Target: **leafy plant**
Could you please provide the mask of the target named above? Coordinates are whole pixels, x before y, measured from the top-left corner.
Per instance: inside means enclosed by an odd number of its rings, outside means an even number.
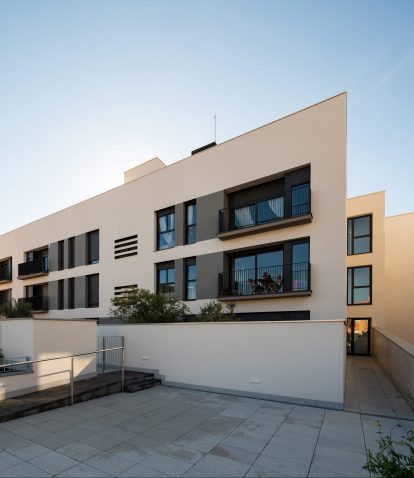
[[[201,305],[199,314],[195,318],[196,321],[209,322],[236,321],[237,317],[235,313],[235,309],[236,305],[233,303],[224,304],[221,302],[212,301],[202,306]]]
[[[32,317],[32,306],[28,302],[21,300],[12,299],[11,301],[7,301],[0,305],[0,318],[19,318]]]
[[[189,309],[186,305],[175,298],[160,294],[155,294],[146,289],[141,289],[137,288],[130,291],[125,295],[116,297],[111,300],[112,305],[110,309],[111,317],[129,323],[168,323],[181,321],[184,315],[188,313]]]
[[[380,422],[376,422],[379,428],[378,432],[380,436],[378,440],[379,448],[378,452],[374,455],[368,449],[368,462],[362,467],[370,472],[385,478],[410,478],[414,476],[414,430],[407,431],[409,432],[399,440],[394,441],[392,438],[392,432],[395,427],[393,427],[390,433],[386,435],[382,432]],[[402,448],[408,453],[400,453]],[[396,426],[401,427],[401,425]]]

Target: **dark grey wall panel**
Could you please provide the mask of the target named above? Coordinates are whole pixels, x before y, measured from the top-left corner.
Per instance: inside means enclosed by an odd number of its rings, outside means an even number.
[[[184,272],[184,260],[182,259],[177,259],[174,261],[175,273],[175,297],[179,300],[184,300],[184,279],[185,281]]]
[[[48,284],[48,298],[49,310],[57,310],[58,308],[58,281],[50,281]]]
[[[86,276],[82,276],[80,277],[76,277],[75,280],[75,308],[85,308],[86,306]]]
[[[50,244],[49,249],[49,270],[50,272],[57,271],[58,269],[58,242],[55,242]]]
[[[222,252],[197,256],[197,299],[215,299],[218,295],[218,274],[223,272],[224,262],[224,253]]]
[[[184,239],[185,217],[185,205],[183,203],[175,205],[175,230],[176,246],[179,246],[184,244]]]
[[[282,178],[269,182],[238,191],[234,193],[229,196],[229,207],[236,207],[236,206],[252,202],[255,202],[264,198],[269,197],[280,194],[284,193],[284,182]]]
[[[64,263],[63,265],[64,269],[70,268],[69,267],[69,241],[70,240],[66,239],[64,241]],[[65,289],[64,287],[65,293],[65,297],[66,295],[66,281],[65,284]]]
[[[87,236],[86,234],[82,234],[75,237],[75,267],[86,265],[86,258]]]
[[[68,279],[64,279],[64,309],[68,309],[69,307],[69,281]]]
[[[218,233],[219,215],[219,210],[224,208],[225,195],[223,190],[208,195],[197,198],[197,228],[196,235],[197,241],[202,241],[216,238]]]

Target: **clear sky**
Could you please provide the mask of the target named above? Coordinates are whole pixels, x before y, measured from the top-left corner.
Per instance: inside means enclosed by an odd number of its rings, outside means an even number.
[[[0,233],[11,229],[121,184],[123,171],[157,155],[168,164],[187,156],[188,152],[213,140],[213,114],[217,113],[217,141],[221,142],[280,117],[344,91],[348,91],[348,191],[351,196],[387,189],[387,215],[414,211],[414,1],[347,0],[200,1],[56,0],[0,0],[0,143],[1,205]]]

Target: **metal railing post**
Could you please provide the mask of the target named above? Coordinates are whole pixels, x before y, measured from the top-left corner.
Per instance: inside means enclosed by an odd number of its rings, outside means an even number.
[[[121,354],[122,352],[121,359],[121,392],[124,392],[125,376],[125,359],[124,336],[122,339],[122,347]]]
[[[72,355],[71,360],[70,378],[71,397],[71,406],[75,405],[74,404],[74,392],[73,375],[73,366],[74,358]]]

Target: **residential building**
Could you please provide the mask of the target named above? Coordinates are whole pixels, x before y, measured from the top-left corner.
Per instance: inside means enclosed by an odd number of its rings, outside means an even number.
[[[197,313],[201,305],[213,299],[236,303],[236,312],[242,320],[345,320],[346,285],[346,93],[332,98],[217,145],[213,143],[193,151],[189,157],[167,166],[158,157],[125,172],[123,185],[0,236],[0,300],[18,298],[31,302],[36,317],[67,318],[86,318],[109,317],[112,298],[136,286],[172,295],[186,302],[192,312]]]

